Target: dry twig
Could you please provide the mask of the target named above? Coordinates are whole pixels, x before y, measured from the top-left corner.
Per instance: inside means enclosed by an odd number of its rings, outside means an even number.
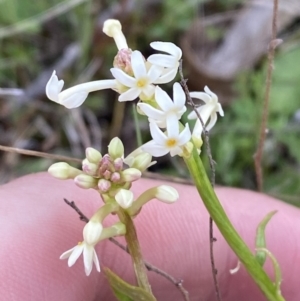
[[[28,150],[12,147],[11,147],[0,145],[0,150],[8,152],[16,153],[25,155],[38,157],[50,159],[55,160],[64,161],[68,161],[77,163],[81,163],[83,161],[82,160],[70,157],[58,155],[50,154],[44,152],[40,152],[36,151]]]
[[[280,42],[276,37],[277,33],[277,27],[278,5],[278,0],[274,0],[273,10],[272,31],[272,38],[268,48],[268,67],[266,81],[266,86],[264,99],[263,104],[263,109],[260,130],[259,141],[257,149],[254,158],[256,177],[258,189],[261,192],[263,188],[263,175],[261,163],[262,162],[263,150],[267,132],[267,127],[266,129],[268,118],[269,104],[273,70],[274,66],[273,65],[274,61],[275,49]]]

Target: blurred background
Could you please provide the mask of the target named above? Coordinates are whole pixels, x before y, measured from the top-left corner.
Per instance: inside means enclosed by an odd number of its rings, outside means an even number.
[[[91,93],[84,105],[77,109],[69,110],[48,100],[45,95],[45,86],[54,69],[65,82],[65,88],[87,81],[111,78],[110,69],[117,50],[113,40],[102,33],[103,22],[109,18],[120,19],[130,48],[140,50],[146,57],[153,53],[148,43],[159,40],[174,42],[183,49],[183,69],[190,91],[200,91],[206,86],[219,95],[225,114],[209,134],[213,157],[216,162],[216,183],[222,185],[256,189],[256,184],[253,158],[257,145],[265,87],[268,45],[271,35],[273,0],[244,1],[240,0],[134,0],[105,1],[97,0],[0,0],[0,144],[20,148],[83,159],[85,147],[92,146],[104,152],[111,138],[118,136],[123,140],[128,154],[137,146],[133,113],[133,102],[120,104],[114,91],[103,91]],[[279,1],[278,22],[278,37],[284,41],[276,50],[269,116],[268,131],[263,158],[264,180],[264,192],[300,207],[300,0]],[[24,174],[45,170],[55,161],[47,159],[32,157],[0,151],[0,184]],[[186,178],[188,174],[180,159],[166,156],[158,159],[158,163],[150,170],[157,173]],[[140,116],[138,121],[144,143],[150,139],[147,120]],[[171,92],[173,83],[163,86],[166,91]],[[203,159],[207,161],[204,150]]]

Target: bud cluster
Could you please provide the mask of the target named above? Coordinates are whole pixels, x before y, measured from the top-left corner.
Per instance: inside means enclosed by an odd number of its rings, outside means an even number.
[[[154,187],[147,190],[135,199],[134,194],[130,191],[131,183],[139,179],[143,171],[157,162],[152,162],[152,156],[139,148],[124,158],[124,147],[122,141],[118,138],[113,138],[108,146],[108,153],[102,156],[100,152],[95,149],[90,147],[86,149],[86,156],[82,163],[82,170],[75,168],[64,162],[56,163],[49,167],[49,173],[55,177],[61,179],[74,179],[74,181],[80,188],[93,188],[99,192],[105,204],[98,209],[90,219],[83,229],[83,241],[76,246],[61,255],[61,259],[68,259],[68,263],[69,267],[75,263],[81,254],[83,254],[86,275],[90,274],[94,263],[98,272],[100,272],[100,266],[95,249],[95,245],[105,239],[116,236],[126,234],[126,226],[120,221],[109,227],[103,227],[103,221],[109,214],[118,214],[122,210],[127,212],[127,214],[134,217],[141,211],[142,207],[152,199],[156,199],[165,203],[174,203],[179,197],[178,192],[172,187],[165,185]]]

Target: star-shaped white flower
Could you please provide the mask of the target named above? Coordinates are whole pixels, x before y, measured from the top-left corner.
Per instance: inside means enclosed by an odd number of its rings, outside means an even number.
[[[174,103],[165,91],[163,91],[160,87],[156,86],[155,91],[155,99],[160,109],[157,109],[150,105],[145,103],[139,103],[138,105],[141,110],[149,117],[149,121],[153,120],[160,127],[166,127],[166,120],[169,115],[174,114],[177,118],[178,121],[186,110],[185,101],[186,103],[186,97],[184,92],[182,88],[179,83],[174,83],[173,88],[173,93]]]
[[[69,267],[73,266],[83,252],[83,257],[85,272],[88,277],[92,271],[93,263],[94,263],[98,272],[100,272],[100,267],[99,262],[94,246],[99,242],[103,228],[101,223],[92,221],[90,221],[84,226],[83,233],[84,241],[79,243],[78,245],[67,251],[63,253],[60,257],[60,259],[64,259],[68,258],[68,265]]]
[[[215,124],[217,120],[217,113],[219,113],[223,118],[224,114],[221,104],[218,101],[217,95],[210,90],[206,85],[204,89],[205,92],[191,92],[190,95],[193,98],[197,98],[204,101],[205,104],[196,109],[197,110],[203,122],[206,126],[206,130],[209,131]],[[202,125],[199,119],[196,122],[193,132],[193,136],[201,137],[203,129]],[[196,119],[197,115],[195,111],[192,111],[188,116],[189,119]]]
[[[60,257],[60,259],[64,259],[68,258],[68,265],[69,267],[73,266],[82,253],[83,253],[84,266],[86,275],[89,276],[92,270],[93,263],[94,263],[98,272],[100,272],[100,267],[99,262],[94,246],[89,245],[85,242],[82,242],[78,244],[78,245],[71,249],[63,253]]]
[[[129,89],[122,93],[119,97],[118,101],[129,101],[133,100],[142,95],[148,98],[152,97],[154,93],[155,87],[153,84],[158,78],[161,74],[162,70],[162,67],[152,65],[148,71],[147,70],[146,64],[141,52],[137,51],[133,51],[131,55],[131,64],[133,72],[133,77],[127,74],[119,68],[112,68],[111,71],[116,80]]]
[[[181,155],[183,152],[183,148],[187,142],[191,139],[191,133],[188,124],[186,124],[182,132],[179,132],[179,124],[177,119],[175,115],[170,115],[166,121],[167,125],[167,129],[166,133],[162,132],[159,128],[155,122],[150,122],[150,130],[153,140],[150,141],[142,146],[142,149],[147,152],[156,157],[163,156],[170,152],[170,156]]]
[[[64,106],[69,109],[75,108],[80,106],[86,99],[89,93],[94,91],[106,89],[112,89],[117,90],[117,84],[116,80],[102,80],[90,82],[85,83],[77,85],[63,91],[62,90],[64,83],[63,79],[59,81],[55,71],[53,71],[52,75],[48,82],[46,86],[46,94],[49,99]]]
[[[154,49],[168,54],[154,54],[149,56],[147,60],[152,64],[163,67],[164,69],[160,77],[156,80],[155,84],[160,84],[167,83],[171,81],[175,78],[179,66],[179,62],[182,56],[182,52],[180,48],[174,44],[170,42],[160,42],[156,41],[158,42],[153,42],[149,45]]]

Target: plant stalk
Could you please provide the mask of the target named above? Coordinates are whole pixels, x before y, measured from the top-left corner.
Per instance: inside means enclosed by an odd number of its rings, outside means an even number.
[[[139,286],[141,287],[151,294],[152,294],[151,287],[148,280],[147,271],[142,255],[135,227],[133,221],[131,217],[127,212],[120,208],[118,214],[120,221],[125,224],[126,228],[126,232],[125,237],[127,244],[128,251],[131,256],[136,277]]]
[[[250,275],[259,287],[268,300],[273,301],[284,301],[285,299],[279,294],[274,284],[260,265],[251,251],[239,235],[231,223],[217,197],[211,185],[202,162],[195,148],[189,158],[184,158],[186,164],[188,168],[204,204],[209,213],[225,239],[231,248],[245,267]]]

